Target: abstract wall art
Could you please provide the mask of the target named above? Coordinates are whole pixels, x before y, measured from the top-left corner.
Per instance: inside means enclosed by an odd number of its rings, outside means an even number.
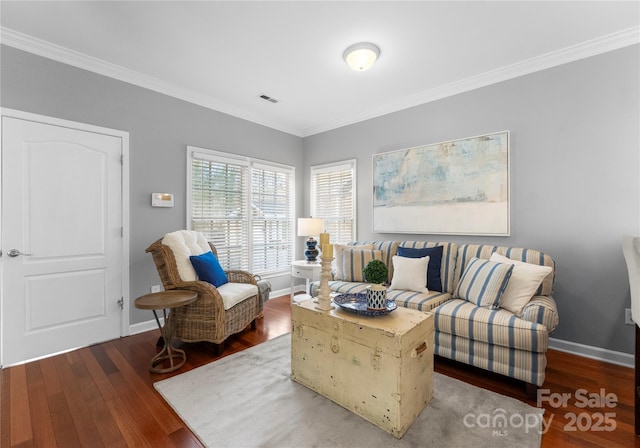
[[[451,234],[506,236],[510,234],[510,187],[509,158],[510,135],[508,130],[496,133],[416,147],[373,155],[373,232],[384,233]]]

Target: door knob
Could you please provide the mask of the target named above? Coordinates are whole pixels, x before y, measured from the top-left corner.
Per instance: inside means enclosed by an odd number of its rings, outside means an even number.
[[[20,255],[21,255],[29,256],[33,254],[22,253],[20,250],[16,249],[10,249],[7,254],[10,257],[16,257]]]

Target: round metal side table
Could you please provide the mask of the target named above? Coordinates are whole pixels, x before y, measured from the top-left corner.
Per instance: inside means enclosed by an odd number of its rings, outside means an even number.
[[[185,290],[170,290],[145,295],[140,297],[135,300],[135,306],[140,309],[152,310],[164,341],[164,346],[162,350],[151,359],[150,371],[154,373],[166,373],[175,371],[184,365],[186,361],[186,354],[183,350],[172,347],[171,343],[173,336],[172,325],[167,325],[168,310],[176,308],[190,304],[196,301],[198,296],[196,292]],[[164,326],[160,323],[157,312],[160,308],[162,310],[164,319]],[[164,360],[169,360],[170,366],[165,368],[160,367]]]

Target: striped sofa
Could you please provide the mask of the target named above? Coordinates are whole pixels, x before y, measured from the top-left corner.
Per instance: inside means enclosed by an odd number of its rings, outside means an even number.
[[[433,313],[435,320],[435,354],[447,358],[521,380],[533,386],[541,386],[544,382],[549,335],[558,325],[557,307],[552,296],[555,271],[555,264],[551,257],[537,250],[487,245],[462,244],[458,245],[448,242],[400,241],[359,241],[350,245],[372,245],[376,251],[380,251],[383,260],[389,269],[389,280],[393,279],[393,268],[392,257],[398,253],[398,247],[419,248],[429,248],[443,246],[441,268],[442,292],[432,291],[425,293],[389,289],[387,297],[395,301],[400,306]],[[545,277],[536,293],[518,316],[504,309],[493,309],[478,306],[469,301],[454,297],[457,286],[467,264],[472,258],[489,259],[494,252],[514,260],[551,267],[553,271]],[[329,282],[330,290],[340,293],[364,293],[368,283],[333,280]],[[310,285],[312,296],[316,291],[318,281]]]

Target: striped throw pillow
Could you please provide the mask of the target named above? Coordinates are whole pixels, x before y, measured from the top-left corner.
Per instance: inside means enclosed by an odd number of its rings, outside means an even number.
[[[343,267],[344,281],[349,282],[364,282],[363,270],[372,259],[382,260],[382,251],[370,249],[348,248],[343,251]]]
[[[485,259],[475,258],[471,258],[467,264],[455,292],[454,297],[460,298],[473,303],[478,306],[494,309],[498,307],[501,298],[506,288],[514,266],[495,262]]]
[[[343,254],[345,249],[350,249],[356,247],[360,249],[374,249],[374,246],[372,244],[352,245],[334,244],[334,260],[332,264],[333,280],[345,281],[345,277],[343,269],[344,262],[343,261]]]

